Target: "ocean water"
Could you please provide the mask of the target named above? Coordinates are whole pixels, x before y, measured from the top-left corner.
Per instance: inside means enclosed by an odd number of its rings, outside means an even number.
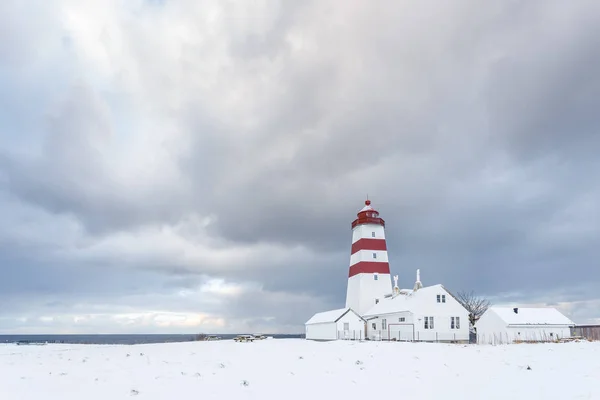
[[[52,343],[81,344],[117,344],[126,345],[156,343],[180,342],[195,341],[196,335],[192,334],[101,334],[95,335],[91,334],[83,335],[50,335],[0,335],[0,343],[16,343],[29,344]],[[265,334],[265,336],[271,336],[275,338],[301,338],[305,335],[299,334],[272,334],[274,335]],[[237,334],[215,334],[223,339],[233,339]]]

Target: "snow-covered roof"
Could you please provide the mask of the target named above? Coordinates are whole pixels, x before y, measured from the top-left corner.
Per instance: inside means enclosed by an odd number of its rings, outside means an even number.
[[[508,307],[499,307],[495,306],[489,308],[488,312],[492,311],[502,319],[506,323],[509,325],[574,325],[574,322],[569,319],[555,308],[546,308],[542,307],[534,308]],[[517,308],[517,313],[514,312],[514,308]]]
[[[339,309],[318,313],[316,314],[307,321],[306,325],[314,324],[335,322],[344,315],[348,312],[354,313],[354,311],[348,308]]]
[[[421,288],[416,291],[409,289],[401,289],[399,294],[393,297],[381,299],[378,304],[375,305],[364,314],[364,316],[371,316],[388,314],[406,311],[413,311],[415,300],[424,296],[431,296],[431,292],[439,292],[442,288],[445,292],[445,288],[440,284],[430,286]]]

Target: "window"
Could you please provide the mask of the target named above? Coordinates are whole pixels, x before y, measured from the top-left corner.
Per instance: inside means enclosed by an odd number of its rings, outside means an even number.
[[[399,322],[405,322],[405,317],[400,317],[399,320]]]
[[[375,330],[376,330],[376,323],[372,323],[372,329]]]
[[[349,331],[349,323],[347,322],[345,322],[343,326],[344,326],[344,331]]]
[[[378,274],[376,274],[378,273],[374,274],[374,280],[378,280]]]
[[[374,230],[372,233],[372,237],[375,238],[375,235],[376,237]]]
[[[378,304],[379,300],[380,299],[375,299],[375,304]]]
[[[424,329],[434,329],[434,321],[433,317],[424,317]]]
[[[440,296],[442,297],[442,303],[445,303],[446,301],[446,296],[444,295]]]
[[[440,303],[441,301],[441,296],[439,295],[437,295],[437,302]]]
[[[382,319],[382,329],[385,329],[383,330],[387,329],[387,323],[386,319]]]
[[[378,258],[377,257],[377,254],[376,253],[372,253],[373,260],[374,259]]]
[[[446,301],[446,296],[444,295],[437,295],[437,303],[445,303]]]
[[[451,329],[460,329],[460,317],[451,317]]]

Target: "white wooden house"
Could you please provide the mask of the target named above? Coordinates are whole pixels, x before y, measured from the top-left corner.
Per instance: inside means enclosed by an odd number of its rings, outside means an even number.
[[[363,340],[365,337],[365,321],[359,315],[349,308],[344,308],[318,313],[317,313],[305,323],[306,335],[306,339],[311,340],[323,341],[343,339],[354,340]]]
[[[430,341],[435,342],[458,342],[465,343],[469,341],[469,326],[468,311],[440,284],[427,287],[421,287],[415,284],[415,289],[410,290],[404,289],[395,291],[393,296],[379,300],[363,317],[367,323],[367,334],[370,340]]]
[[[551,341],[571,337],[571,327],[575,325],[571,320],[554,308],[546,308],[542,307],[532,308],[510,307],[490,307],[475,324],[477,335],[477,342],[481,344],[502,344],[518,342],[528,342]]]

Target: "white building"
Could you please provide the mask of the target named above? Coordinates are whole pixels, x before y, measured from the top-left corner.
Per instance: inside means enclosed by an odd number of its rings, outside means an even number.
[[[398,290],[396,286],[394,295],[381,301],[364,314],[363,318],[367,321],[367,334],[369,339],[376,340],[455,342],[468,343],[469,339],[469,312],[440,284],[421,288],[419,278],[413,290]]]
[[[485,344],[501,344],[525,341],[551,341],[571,337],[571,332],[570,328],[576,324],[554,308],[490,307],[481,317],[475,325],[478,343]]]
[[[349,308],[339,309],[316,314],[305,324],[306,332],[306,339],[313,340],[321,340],[321,341],[342,339],[355,340],[361,340],[365,338],[365,321],[359,315]]]
[[[397,284],[398,276],[394,277],[396,283],[392,289],[390,270],[385,235],[385,222],[371,206],[371,202],[367,200],[364,207],[358,212],[357,217],[352,223],[352,241],[345,308],[317,314],[306,323],[306,338],[315,340],[358,339],[366,338],[380,340],[453,341],[465,342],[469,340],[469,328],[468,311],[441,285],[423,287],[417,270],[417,281],[412,290],[399,290]],[[361,318],[363,336],[354,334],[350,337],[346,332],[358,330],[358,321],[356,317]],[[354,322],[344,320],[345,316],[352,316]],[[340,323],[349,323],[346,330]]]

